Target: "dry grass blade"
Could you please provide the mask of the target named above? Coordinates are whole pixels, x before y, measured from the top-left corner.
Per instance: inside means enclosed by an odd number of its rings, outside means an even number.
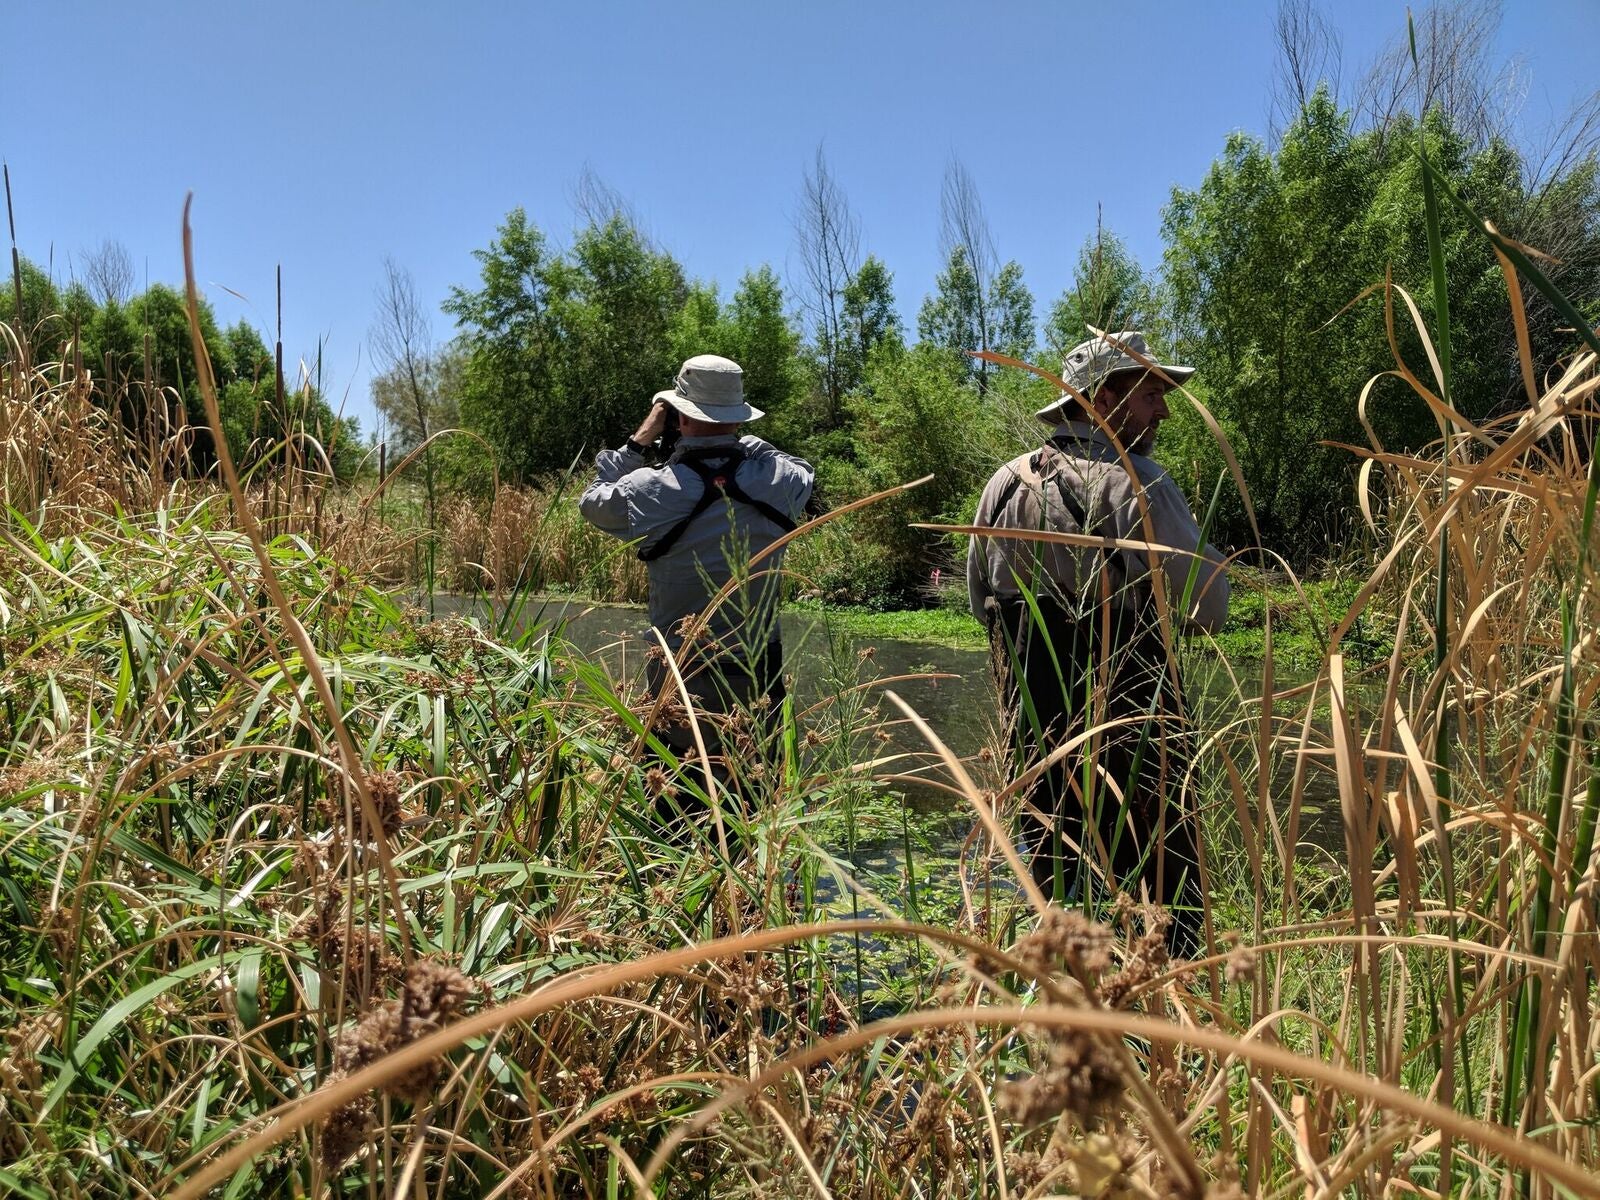
[[[192,232],[189,217],[192,195],[184,202],[183,239],[188,314],[202,395],[215,443],[219,467],[234,501],[236,514],[260,565],[261,580],[302,660],[339,746],[342,773],[356,795],[366,828],[377,830],[384,826],[373,799],[359,752],[350,733],[309,636],[287,599],[233,464],[221,418],[215,382],[199,319],[199,296],[195,281]],[[377,838],[378,856],[403,950],[408,959],[412,953],[410,930],[396,872],[386,839]]]

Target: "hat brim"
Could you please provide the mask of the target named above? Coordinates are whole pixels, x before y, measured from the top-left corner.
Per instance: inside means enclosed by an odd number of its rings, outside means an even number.
[[[675,390],[669,389],[655,393],[654,400],[666,402],[683,415],[699,420],[712,423],[741,423],[756,420],[765,415],[763,411],[746,402],[730,405],[701,405],[684,397]]]
[[[1037,410],[1036,417],[1052,424],[1058,423],[1062,409],[1078,403],[1076,397],[1069,393],[1063,393],[1055,402]],[[1173,385],[1182,384],[1196,373],[1197,368],[1178,364],[1157,364],[1160,370]],[[1135,370],[1145,372],[1151,370],[1142,364],[1134,363],[1120,366],[1108,372],[1104,378],[1108,379],[1113,375]]]

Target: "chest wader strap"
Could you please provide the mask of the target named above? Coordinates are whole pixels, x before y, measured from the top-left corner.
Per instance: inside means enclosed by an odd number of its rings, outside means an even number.
[[[1076,532],[1091,536],[1101,536],[1101,526],[1108,514],[1101,512],[1092,526],[1081,502],[1067,487],[1060,462],[1061,452],[1052,445],[1046,445],[1029,458],[1020,469],[1014,472],[997,499],[993,511],[997,520],[1023,483],[1039,492],[1044,518],[1049,521],[1048,482],[1053,482],[1062,507],[1076,524]],[[1110,564],[1107,547],[1095,547],[1095,562],[1102,569]],[[1049,523],[1054,532],[1075,532],[1062,529],[1056,521]]]
[[[702,494],[691,511],[669,529],[650,548],[638,550],[637,556],[640,561],[648,563],[666,554],[691,524],[703,514],[719,499],[729,499],[754,508],[785,533],[792,532],[796,527],[794,521],[774,506],[749,495],[736,483],[735,474],[745,455],[742,446],[728,450],[719,448],[705,457],[723,460],[717,468],[708,467],[701,457],[686,455],[678,460],[699,475],[703,486]]]

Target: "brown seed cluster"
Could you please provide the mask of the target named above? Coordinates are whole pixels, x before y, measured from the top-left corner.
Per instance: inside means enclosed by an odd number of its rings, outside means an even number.
[[[1171,915],[1160,906],[1148,905],[1143,908],[1144,933],[1131,941],[1121,970],[1102,984],[1099,990],[1100,1002],[1111,1008],[1126,1008],[1144,987],[1166,971],[1170,963],[1166,935],[1171,922]]]
[[[1016,941],[1011,952],[1036,976],[1053,975],[1064,969],[1081,979],[1095,979],[1111,965],[1112,934],[1108,929],[1090,920],[1080,912],[1051,905],[1041,915],[1038,928]]]
[[[404,781],[396,771],[387,769],[370,773],[367,777],[368,791],[379,822],[381,835],[387,838],[398,832],[407,816],[400,805]],[[362,822],[364,834],[370,840],[373,835],[371,830],[367,829],[364,814],[358,809]]]
[[[440,1029],[452,1019],[474,989],[471,981],[454,967],[420,959],[407,968],[399,997],[374,1007],[340,1036],[335,1046],[332,1080],[347,1077],[393,1052]],[[370,1093],[335,1109],[323,1123],[322,1160],[330,1171],[337,1170],[365,1141],[370,1127],[373,1102]],[[437,1084],[441,1063],[438,1059],[425,1061],[388,1080],[383,1086],[388,1093],[414,1104],[424,1103]]]
[[[381,935],[347,916],[341,886],[330,882],[312,907],[290,930],[290,940],[310,943],[318,968],[328,973],[344,970],[344,984],[347,994],[366,995],[399,977],[402,962],[389,951]]]
[[[671,798],[675,797],[678,791],[665,767],[658,763],[648,768],[644,775],[643,784],[645,794],[653,799],[662,797]]]
[[[1239,983],[1249,979],[1254,973],[1258,958],[1252,948],[1241,946],[1229,953],[1225,968],[1225,977],[1229,984]]]
[[[1145,1200],[1153,1190],[1141,1180],[1133,1178],[1130,1172],[1140,1153],[1139,1143],[1129,1134],[1093,1131],[1072,1138],[1054,1137],[1043,1151],[1015,1150],[1006,1156],[1007,1178],[1015,1189],[1036,1192],[1048,1182],[1050,1195],[1066,1193],[1103,1200]]]
[[[1097,1038],[1079,1031],[1068,1031],[1051,1039],[1046,1067],[1030,1077],[1001,1084],[998,1100],[1003,1111],[1022,1124],[1031,1126],[1068,1112],[1086,1120],[1113,1108],[1122,1098],[1124,1083],[1117,1060]]]

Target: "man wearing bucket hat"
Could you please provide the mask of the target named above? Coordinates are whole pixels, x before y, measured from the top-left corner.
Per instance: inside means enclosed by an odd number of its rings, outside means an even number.
[[[753,436],[740,436],[740,426],[764,415],[743,397],[743,370],[734,361],[715,355],[699,355],[684,361],[672,388],[655,394],[649,414],[621,448],[602,450],[596,459],[596,476],[579,499],[580,513],[599,530],[638,544],[637,556],[648,565],[650,622],[676,658],[711,757],[733,759],[755,733],[748,714],[781,703],[784,693],[777,607],[782,550],[749,569],[749,559],[795,528],[811,498],[815,473],[809,464]],[[692,731],[683,719],[672,719],[656,731],[679,759],[698,760]],[[682,830],[681,815],[697,802],[674,788],[661,789],[657,807],[663,819]],[[674,419],[681,435],[661,462],[651,463],[652,452]],[[653,655],[650,676],[653,694],[672,679],[660,655]],[[731,764],[713,764],[715,777],[726,790],[734,782]],[[731,580],[739,581],[728,596],[707,613],[713,599]],[[708,781],[693,765],[689,773],[706,793]],[[759,763],[759,755],[738,765],[748,768]],[[686,645],[686,632],[698,628],[692,643]]]
[[[984,488],[974,525],[1047,537],[975,536],[969,546],[967,573],[972,613],[988,625],[996,669],[1012,715],[1012,741],[1019,772],[1056,755],[1025,794],[1022,827],[1033,851],[1032,872],[1045,893],[1061,901],[1113,888],[1164,903],[1173,915],[1168,945],[1186,957],[1198,950],[1200,922],[1196,835],[1181,802],[1187,771],[1176,664],[1167,652],[1171,631],[1186,625],[1215,632],[1225,620],[1229,592],[1221,555],[1203,540],[1181,492],[1167,473],[1148,457],[1167,409],[1166,391],[1193,375],[1193,367],[1155,362],[1141,332],[1127,331],[1093,337],[1070,350],[1063,361],[1064,393],[1036,414],[1054,429],[1045,445],[1002,466]]]

